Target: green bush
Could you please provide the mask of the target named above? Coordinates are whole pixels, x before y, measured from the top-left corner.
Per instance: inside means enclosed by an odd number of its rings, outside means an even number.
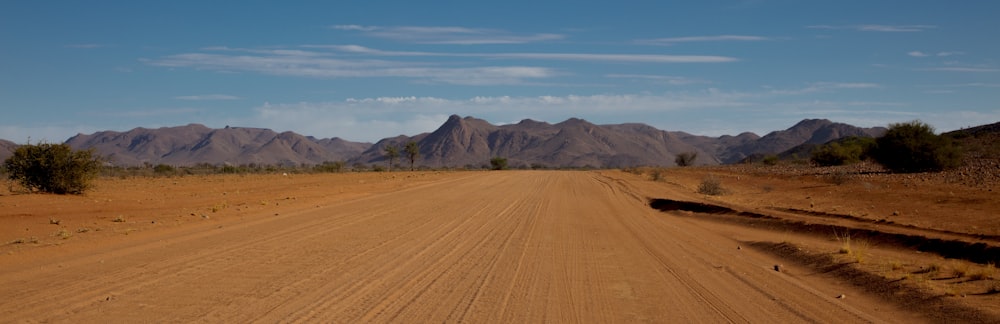
[[[820,166],[836,166],[850,164],[859,162],[867,157],[875,145],[875,139],[863,137],[850,137],[828,143],[818,147],[812,151],[810,160],[814,163]]]
[[[506,158],[499,157],[495,157],[490,160],[491,169],[496,170],[503,170],[507,169],[508,162]]]
[[[166,175],[173,174],[176,172],[176,168],[172,166],[164,164],[159,164],[153,167],[153,169],[154,173],[160,175]]]
[[[43,143],[35,145],[28,144],[20,146],[14,151],[12,156],[4,161],[4,168],[7,172],[8,177],[31,191],[37,190],[43,192],[61,194],[80,194],[90,187],[90,183],[98,174],[100,163],[94,156],[93,150],[76,151],[66,144],[51,144]]]
[[[872,157],[879,163],[888,169],[895,172],[911,172],[940,171],[956,167],[961,164],[962,155],[957,145],[947,136],[936,135],[933,128],[928,124],[918,121],[912,121],[906,123],[890,124],[886,134],[876,140],[876,144],[872,152]]]

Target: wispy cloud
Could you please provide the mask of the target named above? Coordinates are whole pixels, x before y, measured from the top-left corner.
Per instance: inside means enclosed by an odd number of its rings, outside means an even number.
[[[869,24],[864,24],[860,25],[816,25],[806,26],[806,28],[814,29],[835,30],[850,30],[866,32],[920,32],[936,28],[938,27],[934,25],[891,25]]]
[[[332,29],[347,31],[356,31],[372,37],[380,38],[409,43],[432,44],[447,44],[470,45],[493,44],[518,44],[560,40],[566,37],[561,34],[547,33],[525,34],[517,34],[504,30],[460,27],[410,26],[372,26],[350,25],[333,25]]]
[[[663,83],[673,85],[707,84],[711,82],[705,80],[693,79],[685,77],[676,76],[656,75],[628,74],[609,74],[605,76],[606,78],[626,79],[648,80],[657,83]]]
[[[519,84],[526,79],[548,78],[558,74],[554,70],[542,67],[516,66],[443,67],[428,63],[392,61],[367,59],[348,59],[336,58],[320,53],[300,51],[270,51],[241,54],[189,53],[172,55],[158,59],[145,59],[141,61],[154,66],[173,67],[182,67],[221,72],[248,72],[284,76],[328,78],[395,77],[416,79],[432,82],[467,85]]]
[[[451,57],[468,57],[498,59],[560,60],[567,61],[593,61],[647,63],[719,63],[734,62],[740,60],[733,57],[709,55],[676,55],[654,54],[604,54],[582,53],[447,53],[379,50],[357,45],[308,45],[304,47],[315,48],[326,48],[350,53],[365,54],[379,56],[428,56]]]
[[[177,96],[173,99],[182,100],[200,101],[211,100],[237,100],[242,98],[236,96],[221,94],[210,94],[206,95],[199,95]]]
[[[944,51],[936,53],[928,53],[920,51],[911,51],[906,54],[913,57],[931,57],[929,56],[946,57],[960,55],[964,55],[964,52],[956,51]]]
[[[933,71],[956,72],[960,72],[983,73],[991,73],[1000,72],[1000,68],[973,67],[939,67],[935,68],[916,69],[922,71]]]
[[[744,106],[748,103],[739,101],[740,97],[715,91],[658,95],[628,94],[545,96],[480,96],[463,99],[453,99],[434,97],[389,97],[355,98],[332,102],[303,102],[284,104],[266,104],[256,108],[257,114],[250,120],[229,122],[278,129],[294,129],[298,132],[320,137],[330,137],[351,134],[350,140],[375,141],[394,134],[386,134],[385,130],[390,129],[397,133],[411,135],[432,131],[441,125],[449,115],[459,113],[489,120],[496,123],[513,122],[526,118],[556,122],[572,117],[585,118],[598,118],[602,116],[610,116],[633,122],[640,116],[647,116],[653,112],[677,111],[681,110],[730,109]],[[331,119],[330,115],[341,116]]]
[[[87,43],[85,44],[71,44],[64,46],[68,48],[87,49],[91,49],[104,47],[104,45],[99,44]]]
[[[774,94],[791,95],[796,95],[821,92],[826,92],[841,89],[873,89],[880,88],[883,86],[873,83],[853,82],[855,83],[835,82],[816,82],[808,84],[805,88],[791,89],[771,89],[770,93]]]
[[[672,45],[677,43],[692,42],[715,42],[738,41],[746,42],[753,41],[763,41],[772,40],[768,37],[745,35],[717,35],[713,36],[692,36],[684,37],[662,38],[638,40],[634,43],[649,45]]]

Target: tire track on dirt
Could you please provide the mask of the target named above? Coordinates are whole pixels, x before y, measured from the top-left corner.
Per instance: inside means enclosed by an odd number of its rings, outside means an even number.
[[[634,183],[592,172],[543,171],[515,171],[466,174],[392,192],[382,192],[321,207],[221,224],[223,228],[202,227],[170,237],[152,237],[133,246],[106,246],[90,255],[47,265],[45,269],[23,269],[0,274],[3,318],[33,321],[96,321],[123,320],[179,322],[239,322],[262,321],[303,322],[639,322],[868,321],[873,318],[836,303],[793,278],[772,272],[759,260],[738,253],[728,246],[733,241],[679,218],[660,217],[646,206],[645,199]]]

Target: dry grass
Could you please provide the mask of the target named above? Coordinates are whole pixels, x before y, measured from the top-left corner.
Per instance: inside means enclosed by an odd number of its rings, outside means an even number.
[[[854,259],[855,262],[860,264],[865,262],[867,259],[871,245],[869,241],[861,239],[852,239],[848,231],[842,234],[835,232],[834,235],[841,245],[838,251],[840,254],[844,254]]]
[[[969,274],[969,278],[973,280],[986,280],[994,278],[996,275],[996,266],[992,263],[990,263],[985,266],[975,271],[971,271]]]
[[[702,194],[716,196],[725,194],[726,190],[722,186],[721,181],[716,177],[711,175],[704,178],[700,184],[698,188],[698,192]]]

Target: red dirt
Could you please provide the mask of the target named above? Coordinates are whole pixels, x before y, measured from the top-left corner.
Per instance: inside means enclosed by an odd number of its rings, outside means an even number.
[[[917,268],[944,260],[932,253],[915,253],[896,246],[866,246],[865,262],[850,262],[851,256],[839,254],[832,233],[802,231],[796,221],[865,228],[865,220],[797,212],[801,210],[868,218],[890,218],[897,226],[877,226],[914,235],[973,241],[969,234],[1000,235],[1000,227],[989,213],[1000,208],[988,191],[948,187],[909,191],[895,182],[870,184],[876,189],[859,194],[863,184],[832,185],[795,178],[737,173],[723,169],[672,169],[661,183],[620,171],[417,172],[309,175],[264,175],[118,179],[101,179],[93,191],[81,196],[0,193],[0,322],[212,321],[409,322],[690,322],[694,321],[765,322],[894,322],[939,321],[944,317],[968,321],[997,320],[997,294],[983,294],[996,277],[952,283]],[[734,213],[662,212],[649,207],[650,197],[697,202],[772,217],[771,224]],[[717,173],[731,194],[708,198],[694,191],[706,173]],[[882,277],[908,275],[899,287],[886,286]],[[967,278],[986,266],[968,263]],[[900,265],[880,273],[877,268],[891,261]],[[891,293],[900,293],[917,303],[894,300]],[[942,264],[942,270],[961,267],[958,260]],[[939,220],[940,213],[957,214],[951,221]],[[938,306],[937,316],[921,309]],[[889,295],[865,286],[884,287]],[[947,285],[964,289],[952,294]],[[894,201],[907,196],[911,203]]]

